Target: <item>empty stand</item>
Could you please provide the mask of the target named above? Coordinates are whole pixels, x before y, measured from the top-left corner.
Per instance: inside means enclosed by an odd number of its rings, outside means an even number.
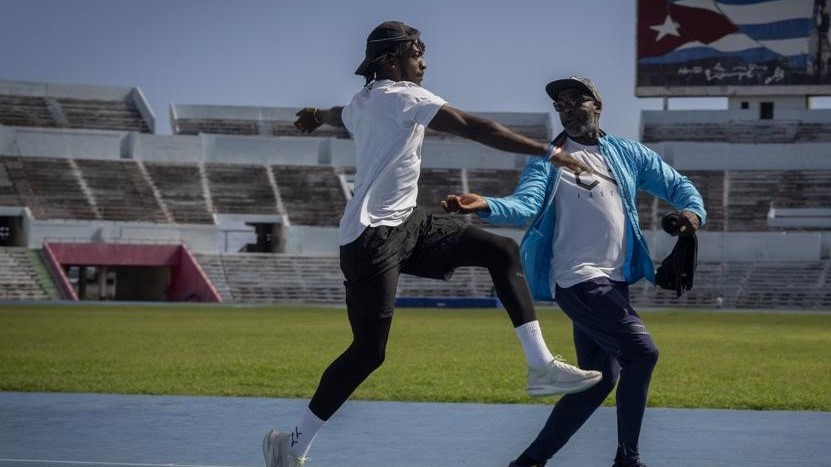
[[[726,217],[729,231],[762,231],[767,230],[767,214],[779,188],[782,176],[782,171],[730,171],[729,176],[730,191]]]
[[[282,301],[323,304],[344,304],[343,276],[340,270],[338,258],[333,256],[309,256],[282,254],[250,253],[251,254],[197,255],[197,259],[225,300],[252,303],[262,303]],[[482,268],[459,268],[450,281],[427,279],[406,275],[400,277],[397,296],[444,297],[482,297],[491,296],[492,284],[487,270]]]
[[[78,176],[73,170],[69,160],[65,159],[39,158],[19,158],[21,174],[32,195],[28,204],[35,218],[50,219],[70,219],[93,220],[100,218],[88,196],[83,190]]]
[[[49,110],[46,103],[46,99],[41,97],[17,96],[13,95],[0,95],[0,125],[39,127],[53,128],[58,126]]]
[[[343,303],[344,297],[341,274],[337,257],[320,257],[257,253],[196,256],[212,281],[220,291],[225,290],[231,296],[222,298],[245,303],[291,302],[316,303]]]
[[[28,187],[25,176],[23,174],[23,166],[19,159],[14,157],[0,157],[0,206],[25,206],[30,204],[31,195],[31,191]]]
[[[49,300],[49,295],[42,287],[37,277],[37,273],[28,252],[25,248],[0,248],[0,300]]]
[[[162,163],[153,162],[145,162],[144,164],[165,205],[176,223],[193,224],[212,224],[214,220],[209,210],[203,187],[201,171],[197,164]]]
[[[164,214],[154,195],[152,188],[134,161],[90,160],[81,160],[75,161],[91,194],[94,198],[101,219],[117,221],[132,221],[161,223],[166,221]]]
[[[770,121],[748,120],[737,120],[728,122],[710,123],[648,123],[643,126],[642,141],[646,143],[669,141],[710,142],[720,141],[734,143],[768,144],[774,143],[813,142],[831,142],[831,123],[811,123],[794,120],[774,120]]]
[[[59,98],[55,100],[66,119],[66,127],[76,129],[96,129],[126,131],[135,131],[145,133],[152,132],[134,104],[123,100],[94,100],[63,98]]]
[[[212,134],[245,135],[256,135],[260,134],[258,128],[257,122],[248,120],[220,119],[179,119],[176,121],[177,129],[177,134],[190,135],[196,135],[201,133]]]
[[[823,170],[813,171],[785,171],[782,175],[780,187],[774,201],[774,206],[780,208],[824,208],[831,207],[831,171]]]
[[[151,111],[138,88],[78,85],[0,80],[0,125],[29,127],[134,131],[152,134],[154,119]]]
[[[422,169],[419,180],[419,190],[418,194],[417,205],[427,211],[436,213],[443,212],[440,202],[445,199],[448,194],[461,193],[463,189],[462,176],[462,171],[459,169]]]
[[[629,290],[634,307],[687,308],[716,308],[717,298],[722,297],[722,308],[799,309],[823,309],[831,307],[831,295],[828,291],[831,284],[831,261],[788,261],[757,263],[749,262],[701,262],[698,267],[694,289],[677,298],[675,292],[656,288],[644,280],[631,286]],[[197,255],[200,263],[225,300],[251,303],[288,302],[326,304],[341,304],[345,301],[338,257],[257,253],[253,254]],[[401,297],[493,297],[492,283],[486,268],[459,268],[450,281],[428,279],[405,275],[400,276],[397,295]]]
[[[289,215],[291,224],[327,226],[338,226],[346,201],[346,198],[338,174],[333,167],[323,166],[295,166],[280,165],[271,167],[282,202]]]
[[[259,165],[219,163],[205,164],[205,169],[208,179],[214,208],[218,213],[239,214],[284,214],[277,212],[275,194],[267,173],[267,166]]]

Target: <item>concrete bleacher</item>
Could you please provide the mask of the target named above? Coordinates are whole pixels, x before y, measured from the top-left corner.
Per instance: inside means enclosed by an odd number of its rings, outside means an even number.
[[[275,192],[269,179],[269,167],[260,165],[222,163],[205,164],[205,171],[210,187],[213,206],[217,212],[233,214],[283,214],[277,212]]]
[[[291,302],[323,304],[338,304],[344,302],[343,281],[338,258],[259,253],[214,255],[198,254],[197,259],[224,299],[245,303]]]
[[[823,170],[813,171],[786,171],[782,174],[779,191],[773,201],[775,206],[781,208],[824,208],[831,207],[831,171]]]
[[[173,133],[179,135],[215,134],[234,135],[287,136],[301,137],[305,136],[324,137],[350,138],[349,132],[344,129],[324,125],[319,128],[311,135],[307,135],[300,132],[293,126],[298,108],[278,107],[201,105],[171,104],[171,125]]]
[[[692,118],[686,121],[656,121],[648,118],[643,124],[641,142],[652,143],[668,141],[703,142],[724,141],[737,144],[744,143],[758,144],[814,142],[831,142],[831,121],[804,121],[798,118],[779,118],[772,120],[747,119],[741,115],[740,118],[730,120],[724,119],[707,122]]]
[[[214,222],[205,197],[202,175],[199,166],[195,164],[160,163],[146,162],[144,164],[161,197],[172,217],[174,222],[188,224],[210,224]]]
[[[818,230],[823,227],[804,227],[794,226],[772,227],[768,221],[768,213],[771,208],[800,209],[825,208],[831,207],[831,170],[751,170],[713,171],[697,170],[683,172],[694,184],[702,195],[708,215],[706,230],[712,231]],[[640,224],[643,229],[660,228],[660,217],[673,208],[645,192],[639,192],[637,198]]]
[[[271,167],[282,202],[293,224],[325,226],[338,226],[346,201],[346,197],[339,176],[334,167],[326,166],[309,166],[282,165]]]
[[[159,223],[166,222],[166,217],[153,192],[152,188],[134,161],[89,160],[79,159],[75,161],[102,220],[148,222]]]
[[[198,254],[197,258],[207,274],[225,300],[247,303],[289,302],[323,304],[344,304],[343,276],[340,269],[338,256],[309,256],[285,254],[250,253],[246,254],[226,254],[220,255]],[[487,270],[482,268],[459,268],[450,281],[433,280],[401,274],[398,287],[398,296],[439,297],[490,297],[492,284]]]
[[[817,309],[821,307],[825,293],[826,277],[831,263],[827,261],[804,262],[790,261],[779,262],[760,262],[752,264],[742,285],[742,290],[736,301],[736,307],[745,308],[777,308],[800,309]]]
[[[8,95],[4,95],[0,94],[0,125],[30,127],[38,127],[53,128],[57,125],[46,104],[46,100],[41,97],[35,97]]]
[[[721,297],[723,308],[792,309],[826,309],[831,307],[831,295],[828,288],[831,283],[831,260],[818,261],[734,262],[699,262],[694,289],[677,298],[675,292],[656,288],[644,280],[631,286],[630,294],[634,308],[716,308],[717,298]],[[312,256],[258,253],[252,254],[197,255],[198,260],[225,300],[250,303],[288,302],[322,304],[342,304],[344,300],[343,281],[338,258],[334,256]],[[458,269],[450,281],[428,279],[405,275],[400,275],[397,293],[398,297],[477,298],[493,296],[492,283],[487,269],[467,267]]]
[[[0,157],[0,206],[25,206],[29,204],[30,194],[26,193],[20,193],[17,188],[22,185],[25,178],[22,172],[22,164],[18,158]]]
[[[21,167],[21,178],[15,181],[19,184],[18,193],[25,192],[31,193],[31,197],[27,204],[36,218],[93,220],[101,218],[99,214],[94,208],[87,193],[83,191],[77,171],[72,168],[71,160],[65,159],[39,158],[17,158]],[[14,158],[8,158],[6,164],[8,168],[10,159],[14,165]]]
[[[135,131],[145,133],[151,132],[147,122],[142,118],[135,105],[125,100],[116,101],[96,100],[63,98],[55,99],[66,119],[66,127],[77,129],[96,129],[126,131]]]
[[[29,255],[28,249],[18,248],[0,247],[0,301],[7,300],[49,300],[49,295],[39,282],[36,270]]]
[[[440,202],[445,199],[448,194],[459,193],[463,192],[462,170],[458,169],[422,169],[419,180],[419,189],[417,201],[417,205],[428,212],[438,213],[443,212]]]
[[[143,133],[153,133],[155,118],[139,88],[61,84],[0,80],[0,125],[28,127],[133,131]]]

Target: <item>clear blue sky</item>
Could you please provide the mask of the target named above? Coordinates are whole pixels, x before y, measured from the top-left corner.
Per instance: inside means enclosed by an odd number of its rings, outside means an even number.
[[[345,103],[363,85],[363,78],[351,74],[362,59],[366,35],[383,20],[398,19],[419,28],[427,45],[427,72],[423,85],[459,108],[470,111],[548,112],[552,109],[543,87],[549,80],[575,74],[593,77],[605,99],[601,124],[608,132],[637,139],[640,109],[660,109],[662,100],[634,98],[635,54],[635,0],[414,0],[410,1],[348,0],[132,0],[0,0],[0,79],[140,87],[157,116],[156,133],[169,134],[169,103],[278,106],[327,106]],[[671,100],[671,107],[725,107],[725,99]]]

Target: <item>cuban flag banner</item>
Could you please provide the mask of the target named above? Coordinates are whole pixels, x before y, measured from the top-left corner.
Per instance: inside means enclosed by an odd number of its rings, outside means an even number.
[[[638,0],[636,95],[717,95],[730,89],[731,93],[742,92],[741,87],[749,87],[747,94],[759,92],[759,87],[775,87],[785,94],[788,86],[800,86],[791,93],[811,92],[815,94],[831,92],[831,46],[829,42],[829,8],[824,0]]]

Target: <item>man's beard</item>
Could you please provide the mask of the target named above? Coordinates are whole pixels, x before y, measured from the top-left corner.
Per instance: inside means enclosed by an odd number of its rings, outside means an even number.
[[[596,123],[590,118],[584,115],[580,115],[573,118],[564,129],[568,135],[573,138],[588,137],[594,137],[597,127]]]

